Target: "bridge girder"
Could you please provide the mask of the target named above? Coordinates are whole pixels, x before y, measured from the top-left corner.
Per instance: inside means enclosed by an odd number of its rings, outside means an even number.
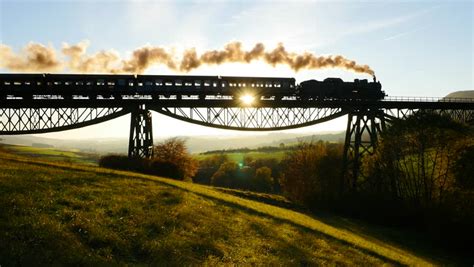
[[[145,105],[140,105],[131,111],[131,117],[130,128],[129,143],[128,156],[131,158],[153,158],[153,141],[152,120],[152,116],[150,111],[146,109]]]
[[[128,113],[129,111],[121,107],[86,108],[71,108],[67,107],[65,108],[0,108],[0,135],[32,134],[62,131],[83,127],[99,123],[122,116]]]
[[[217,108],[191,108],[176,107],[172,108],[154,108],[154,110],[164,115],[188,122],[205,126],[232,130],[253,131],[267,131],[289,129],[297,128],[312,125],[330,120],[347,114],[347,112],[341,108],[279,108],[259,107],[233,108],[229,107]]]

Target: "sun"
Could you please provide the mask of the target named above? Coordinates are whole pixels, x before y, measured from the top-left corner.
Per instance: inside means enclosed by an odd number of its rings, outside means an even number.
[[[243,95],[239,98],[245,106],[246,105],[250,105],[254,102],[255,98],[255,97],[249,94],[245,94]]]

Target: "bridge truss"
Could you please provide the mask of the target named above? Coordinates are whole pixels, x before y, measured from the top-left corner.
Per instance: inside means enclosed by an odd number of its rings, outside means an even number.
[[[345,183],[355,189],[358,185],[358,179],[364,175],[360,171],[361,160],[365,155],[373,153],[379,134],[394,120],[403,118],[421,110],[429,110],[448,115],[461,122],[474,123],[474,99],[443,99],[421,98],[416,99],[394,98],[387,98],[382,101],[370,100],[341,100],[337,99],[315,100],[300,100],[295,97],[269,98],[261,97],[251,105],[247,105],[234,98],[217,95],[202,97],[175,94],[154,96],[148,94],[128,95],[125,91],[121,95],[105,94],[98,97],[96,93],[75,91],[78,95],[63,96],[59,95],[34,95],[21,97],[6,95],[0,98],[0,135],[28,134],[54,132],[78,128],[110,120],[131,113],[129,144],[129,157],[149,158],[153,156],[153,130],[150,110],[181,120],[205,126],[226,129],[250,131],[264,131],[290,129],[312,125],[344,116],[348,116],[344,150],[344,163]],[[27,87],[32,83],[19,83],[20,86]],[[279,82],[276,78],[271,82]],[[0,97],[2,88],[0,83]]]

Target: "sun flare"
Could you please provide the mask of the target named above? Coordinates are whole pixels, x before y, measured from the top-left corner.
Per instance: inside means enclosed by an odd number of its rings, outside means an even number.
[[[242,96],[241,95],[240,100],[241,100],[243,104],[247,105],[251,105],[254,102],[255,98],[255,97],[249,94],[246,94]]]

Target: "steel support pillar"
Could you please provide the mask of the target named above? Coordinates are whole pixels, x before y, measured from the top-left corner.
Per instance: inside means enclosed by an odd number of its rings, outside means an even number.
[[[152,123],[152,119],[151,112],[147,110],[144,104],[137,106],[137,108],[131,111],[131,117],[130,132],[129,141],[129,145],[128,156],[131,158],[151,158],[153,155],[153,144]]]
[[[361,109],[352,111],[348,115],[348,119],[345,140],[343,160],[343,179],[341,191],[356,191],[360,184],[364,182],[366,175],[361,170],[361,161],[364,155],[372,155],[377,144],[378,134],[386,128],[383,110]]]

